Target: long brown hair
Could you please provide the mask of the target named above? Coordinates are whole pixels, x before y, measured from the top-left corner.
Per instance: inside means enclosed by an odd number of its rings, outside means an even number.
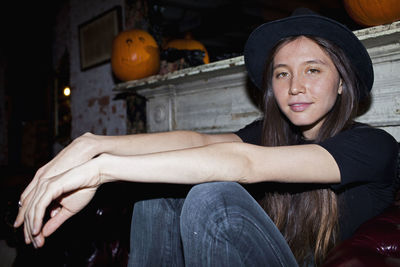
[[[285,184],[278,183],[270,185],[272,189],[268,191],[260,203],[285,237],[297,260],[300,264],[306,261],[312,260],[317,264],[322,263],[329,250],[337,243],[339,234],[338,221],[339,216],[337,196],[327,185],[319,184]],[[351,125],[357,113],[358,103],[358,93],[362,84],[359,80],[355,70],[351,67],[352,65],[341,49],[331,42],[322,38],[306,36],[320,46],[330,57],[337,69],[342,80],[343,92],[338,97],[332,109],[327,115],[321,127],[317,136],[313,142],[317,143],[337,134]],[[292,124],[280,110],[276,101],[272,88],[272,73],[273,59],[277,51],[284,45],[299,37],[290,37],[281,41],[275,48],[268,59],[264,73],[264,84],[265,92],[263,133],[262,144],[266,146],[279,146],[300,144],[303,137],[299,128]]]

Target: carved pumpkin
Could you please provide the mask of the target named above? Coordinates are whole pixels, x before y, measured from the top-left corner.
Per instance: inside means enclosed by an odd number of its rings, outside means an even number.
[[[170,41],[165,45],[165,49],[172,48],[174,48],[180,50],[200,50],[204,52],[205,54],[203,61],[205,65],[206,64],[209,63],[209,56],[207,51],[205,47],[202,43],[198,41],[193,39],[192,35],[188,32],[183,39],[175,39]]]
[[[352,19],[358,23],[365,26],[373,26],[390,23],[395,21],[400,20],[400,4],[399,0],[344,0],[344,5],[347,12]]]
[[[138,29],[131,30],[128,30],[120,33],[113,39],[111,62],[112,69],[116,77],[121,80],[124,81],[139,79],[155,74],[159,71],[160,63],[160,53],[159,48],[154,38],[146,31]]]

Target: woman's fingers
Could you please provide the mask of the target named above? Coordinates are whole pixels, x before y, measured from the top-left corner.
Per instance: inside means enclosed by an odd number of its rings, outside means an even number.
[[[23,228],[24,232],[24,236],[25,242],[26,244],[30,244],[31,240],[30,235],[28,231],[28,229],[26,225],[25,224]]]
[[[67,210],[63,208],[59,208],[56,214],[49,219],[46,223],[43,228],[42,233],[44,237],[48,237],[49,236],[55,231],[68,219],[74,215],[74,214]]]
[[[100,184],[98,175],[99,173],[97,163],[87,163],[59,175],[49,178],[43,179],[39,179],[35,186],[25,198],[16,220],[16,227],[24,223],[24,232],[26,243],[33,243],[35,247],[43,246],[46,237],[55,231],[66,220],[81,210],[93,197],[97,189]],[[50,207],[50,219],[44,224],[44,218],[49,205]],[[50,206],[53,201],[57,201],[59,207],[52,207]]]
[[[31,200],[33,195],[33,192],[30,192],[25,198],[24,200],[20,200],[20,206],[14,223],[14,227],[17,228],[21,226],[24,221],[24,218],[27,207]]]
[[[51,203],[54,200],[58,197],[63,193],[63,186],[58,183],[59,179],[48,179],[42,182],[39,187],[32,201],[32,207],[30,210],[31,215],[30,221],[32,234],[36,236],[41,232],[42,224],[45,214],[47,208]]]
[[[24,202],[26,197],[31,193],[31,191],[37,183],[37,179],[36,176],[35,176],[25,189],[21,195],[20,197],[20,201],[23,202]]]
[[[26,209],[26,204],[30,202],[34,193],[34,191],[38,186],[42,179],[51,179],[49,172],[51,173],[55,172],[56,173],[59,171],[45,171],[50,168],[51,169],[52,168],[48,166],[51,166],[53,161],[52,161],[47,164],[38,170],[32,180],[21,195],[20,200],[20,201],[22,205],[20,208],[14,224],[14,227],[18,227],[23,223],[24,213]]]
[[[13,226],[15,227],[13,228],[17,228],[21,226],[24,221],[25,206],[23,205],[20,207],[19,208],[18,213]]]
[[[24,216],[27,206],[28,202],[29,204],[33,195],[33,190],[35,190],[39,180],[42,176],[47,165],[45,165],[45,166],[39,169],[36,173],[34,177],[27,187],[25,189],[22,194],[21,194],[19,203],[20,205],[17,216],[14,223],[14,227],[16,228],[21,226],[24,221]]]
[[[45,212],[47,207],[53,199],[52,196],[55,194],[54,189],[48,186],[48,180],[43,181],[36,187],[35,192],[32,192],[25,201],[20,210],[16,220],[16,226],[18,226],[24,222],[24,232],[25,240],[26,244],[32,243],[36,247],[41,247],[44,243],[44,238],[41,232],[41,227]],[[45,193],[48,192],[49,194]]]
[[[38,235],[34,237],[34,245],[37,249],[38,248],[43,246],[45,242],[45,239],[42,233],[39,233]]]
[[[46,165],[40,168],[35,174],[32,180],[25,189],[21,195],[20,200],[23,202],[27,195],[29,195],[33,188],[36,186],[37,182],[43,174],[45,172],[44,169],[46,168],[47,164]]]
[[[14,223],[14,227],[16,228],[22,225],[22,224],[24,220],[24,214],[26,209],[27,203],[29,203],[32,195],[32,191],[37,184],[38,177],[38,173],[37,172],[35,176],[33,179],[25,189],[21,195],[20,198],[18,205],[19,203],[19,208],[17,216]]]
[[[61,151],[50,161],[38,170],[32,180],[21,194],[20,199],[22,206],[19,211],[14,224],[14,227],[20,227],[24,221],[24,216],[27,204],[31,201],[33,194],[41,180],[45,180],[50,179],[55,176],[70,170],[90,160],[95,156],[98,142],[94,140],[93,136],[89,134],[85,134],[75,140]]]
[[[58,214],[61,209],[61,207],[57,206],[59,207],[52,208],[50,213],[50,217],[52,218]]]

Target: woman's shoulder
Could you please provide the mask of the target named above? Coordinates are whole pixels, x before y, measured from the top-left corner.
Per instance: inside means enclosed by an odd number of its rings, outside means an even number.
[[[386,183],[392,183],[396,176],[398,152],[399,152],[399,144],[393,136],[384,130],[365,124],[359,123],[355,123],[349,128],[341,132],[335,136],[324,141],[320,145],[330,152],[336,161],[340,169],[342,178],[342,185],[358,181],[364,181]]]
[[[369,147],[375,147],[379,146],[380,150],[388,149],[398,151],[398,143],[396,139],[389,133],[383,129],[377,128],[367,124],[358,122],[354,122],[352,126],[337,135],[339,139],[344,138],[350,142],[354,142],[363,144]]]
[[[397,160],[399,148],[399,144],[393,136],[386,131],[369,125],[357,122],[347,129],[332,137],[327,139],[320,143],[320,145],[330,152],[334,156],[337,161],[348,162],[353,162],[357,161],[362,165],[371,165],[378,166],[380,165],[385,166],[389,162],[393,162]]]

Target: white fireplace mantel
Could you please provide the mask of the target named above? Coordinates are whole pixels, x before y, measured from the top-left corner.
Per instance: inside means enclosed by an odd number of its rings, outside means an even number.
[[[257,98],[257,92],[248,80],[242,56],[191,68],[185,69],[162,75],[156,75],[143,79],[125,82],[117,85],[114,91],[119,92],[135,92],[148,100],[146,105],[147,127],[147,132],[155,132],[177,130],[194,130],[207,133],[228,132],[238,130],[262,115],[253,99]],[[373,61],[375,76],[371,106],[365,114],[361,116],[356,120],[379,127],[391,133],[400,142],[400,21],[391,24],[373,27],[354,32],[366,47]]]

